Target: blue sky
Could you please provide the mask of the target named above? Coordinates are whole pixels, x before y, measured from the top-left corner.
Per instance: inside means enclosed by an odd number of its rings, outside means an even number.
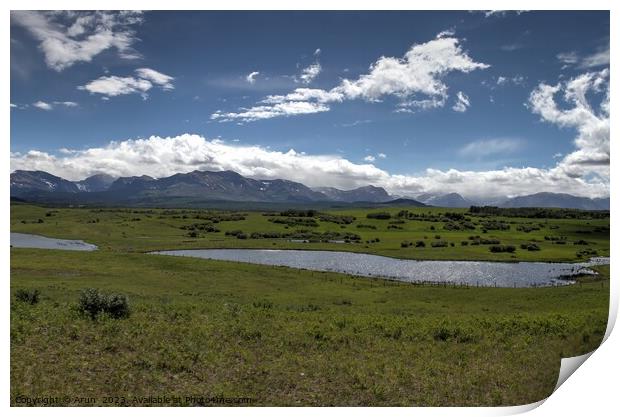
[[[605,110],[609,89],[609,12],[234,12],[60,13],[13,12],[11,22],[11,169],[42,169],[72,179],[103,171],[116,175],[162,175],[196,169],[233,169],[253,177],[283,177],[315,185],[332,185],[345,188],[372,183],[403,195],[456,191],[474,197],[526,194],[544,190],[596,196],[609,194],[609,114]]]

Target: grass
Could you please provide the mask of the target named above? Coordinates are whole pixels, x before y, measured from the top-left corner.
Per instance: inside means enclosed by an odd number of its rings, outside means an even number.
[[[106,397],[124,398],[127,405],[139,405],[133,400],[146,396],[215,396],[252,398],[252,405],[516,405],[537,401],[550,395],[556,383],[561,357],[576,356],[597,348],[606,329],[609,295],[609,267],[598,267],[600,275],[571,286],[543,288],[442,288],[267,266],[143,254],[146,250],[176,247],[256,244],[265,242],[224,237],[224,230],[265,231],[275,227],[258,213],[250,213],[244,222],[218,222],[218,242],[210,234],[193,242],[178,227],[198,220],[158,218],[134,213],[98,213],[99,223],[86,223],[94,215],[86,209],[61,209],[47,218],[43,207],[12,205],[12,230],[83,240],[101,245],[96,253],[11,248],[11,405],[17,397],[65,396],[94,398],[100,406]],[[131,311],[129,318],[115,320],[102,314],[93,320],[78,313],[77,305],[82,289],[97,288],[104,292],[128,295]],[[385,220],[367,219],[356,211],[357,222],[376,224],[378,229],[358,232],[367,236],[384,233],[372,250],[400,255],[418,248],[400,248],[401,236],[390,237]],[[574,252],[541,241],[541,252],[516,255],[535,255],[575,261]],[[40,290],[38,304],[16,301],[15,292]],[[587,228],[585,221],[566,221],[563,229],[552,229],[557,235]],[[426,226],[410,222],[402,224],[413,242]],[[608,247],[608,237],[588,235],[602,254]],[[426,248],[425,252],[437,251],[449,258],[463,248]],[[327,245],[342,250],[362,250],[353,244]],[[499,255],[475,248],[473,254],[495,258]],[[445,241],[458,239],[444,231],[437,231]],[[44,223],[28,223],[41,217]],[[142,221],[127,220],[138,215]]]
[[[260,212],[244,212],[245,221],[224,221],[214,224],[220,231],[215,233],[199,232],[199,238],[188,237],[188,230],[181,228],[197,223],[206,223],[210,221],[194,217],[219,213],[205,210],[113,209],[100,210],[86,208],[52,209],[15,203],[11,207],[11,231],[38,234],[54,237],[86,240],[106,250],[125,252],[139,252],[170,249],[209,248],[259,248],[332,250],[370,253],[398,258],[509,261],[577,261],[576,252],[585,249],[596,250],[599,256],[609,256],[609,219],[595,220],[507,218],[496,217],[492,219],[508,224],[511,228],[505,231],[491,230],[484,232],[483,223],[489,219],[471,216],[476,229],[460,231],[445,230],[446,222],[406,220],[395,229],[388,228],[401,208],[383,209],[393,216],[392,220],[370,219],[365,215],[376,210],[360,209],[334,211],[330,213],[357,218],[352,224],[342,225],[318,220],[318,227],[288,226],[272,222]],[[329,243],[325,242],[303,243],[292,242],[288,239],[240,239],[225,233],[241,229],[247,236],[254,232],[271,232],[290,233],[301,229],[320,232],[354,233],[361,236],[361,243]],[[461,245],[472,236],[499,240],[502,245],[511,245],[517,248],[516,253],[491,253],[488,245]],[[466,214],[466,209],[410,208],[410,212],[418,214],[429,213],[438,216],[446,212]],[[402,241],[425,241],[426,247],[401,247]],[[528,251],[519,247],[536,241],[541,251]],[[545,240],[545,236],[566,238],[566,244]],[[523,225],[541,228],[528,232],[516,230]],[[447,247],[431,247],[434,240],[446,241]],[[587,246],[573,244],[580,240],[587,240]],[[360,225],[371,225],[376,229],[356,227]]]

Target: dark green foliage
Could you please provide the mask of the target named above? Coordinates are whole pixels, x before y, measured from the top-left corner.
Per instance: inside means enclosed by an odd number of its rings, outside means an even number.
[[[376,226],[372,225],[362,224],[358,224],[356,227],[360,229],[367,229],[376,230],[377,228]]]
[[[509,253],[514,253],[516,249],[515,246],[511,245],[494,245],[489,247],[490,252],[497,253],[502,253],[506,252]]]
[[[448,247],[448,242],[442,240],[439,240],[431,242],[431,246],[435,248],[438,247]]]
[[[506,223],[499,221],[482,221],[481,224],[483,228],[483,229],[490,230],[500,230],[504,231],[510,229],[510,225]]]
[[[241,230],[233,230],[231,231],[226,231],[225,234],[227,236],[236,236],[240,234],[243,234],[243,231]]]
[[[571,209],[541,208],[500,208],[492,206],[471,206],[469,212],[474,215],[487,215],[507,217],[541,218],[558,219],[605,219],[609,218],[609,211],[595,211]]]
[[[539,251],[541,250],[539,246],[535,243],[527,243],[525,244],[521,244],[520,247],[522,249],[530,251]]]
[[[122,294],[105,294],[94,288],[84,289],[81,293],[78,304],[78,311],[94,320],[99,314],[104,313],[115,319],[126,318],[130,316],[130,311],[128,298]]]
[[[368,213],[366,217],[369,219],[376,219],[383,220],[387,220],[391,218],[391,214],[388,212],[375,212],[371,213]]]
[[[291,209],[280,212],[280,216],[287,217],[315,217],[318,213],[317,211],[312,209],[306,210],[300,210]]]
[[[15,293],[15,299],[18,301],[30,304],[31,305],[38,304],[40,296],[40,292],[38,289],[28,290],[22,289],[18,289]]]
[[[406,240],[402,242],[401,243],[401,248],[406,248],[411,246],[414,244],[411,242]]]
[[[181,229],[185,230],[200,231],[210,233],[216,233],[220,231],[220,230],[211,223],[195,223],[188,225],[184,225],[180,227]]]
[[[422,240],[418,240],[417,242],[416,240],[415,246],[416,248],[425,247],[426,245],[424,241]]]
[[[319,216],[319,220],[325,222],[329,222],[337,224],[350,224],[357,219],[353,216],[341,215],[334,215],[325,213],[321,213]]]
[[[269,218],[268,221],[278,224],[284,224],[288,226],[293,226],[314,227],[318,227],[319,225],[314,218],[302,217],[277,217],[273,218]]]

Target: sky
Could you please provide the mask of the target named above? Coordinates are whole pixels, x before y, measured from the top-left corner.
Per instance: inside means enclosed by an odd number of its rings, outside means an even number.
[[[73,181],[101,172],[117,176],[148,175],[159,177],[196,170],[232,170],[254,178],[283,178],[314,186],[334,186],[345,190],[370,184],[381,186],[396,196],[457,192],[468,198],[489,199],[548,191],[595,197],[609,196],[609,13],[605,11],[385,12],[50,12],[12,11],[11,20],[11,169],[43,170]]]

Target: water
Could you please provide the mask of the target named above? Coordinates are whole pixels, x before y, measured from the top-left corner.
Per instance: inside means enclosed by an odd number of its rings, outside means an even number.
[[[10,238],[11,246],[18,248],[28,248],[51,249],[69,250],[76,251],[92,251],[97,249],[97,246],[92,244],[87,243],[81,240],[70,240],[50,238],[42,236],[29,234],[17,233],[11,233]]]
[[[473,286],[523,287],[562,285],[575,283],[568,278],[581,273],[592,274],[596,273],[586,267],[596,264],[609,263],[609,258],[596,258],[595,262],[573,263],[520,262],[516,263],[473,261],[426,261],[404,260],[368,254],[328,251],[278,250],[228,249],[213,249],[209,250],[178,250],[154,252],[154,254],[195,257],[199,258],[291,267],[319,271],[330,271],[362,276],[385,278],[409,282],[426,282],[464,284]]]

